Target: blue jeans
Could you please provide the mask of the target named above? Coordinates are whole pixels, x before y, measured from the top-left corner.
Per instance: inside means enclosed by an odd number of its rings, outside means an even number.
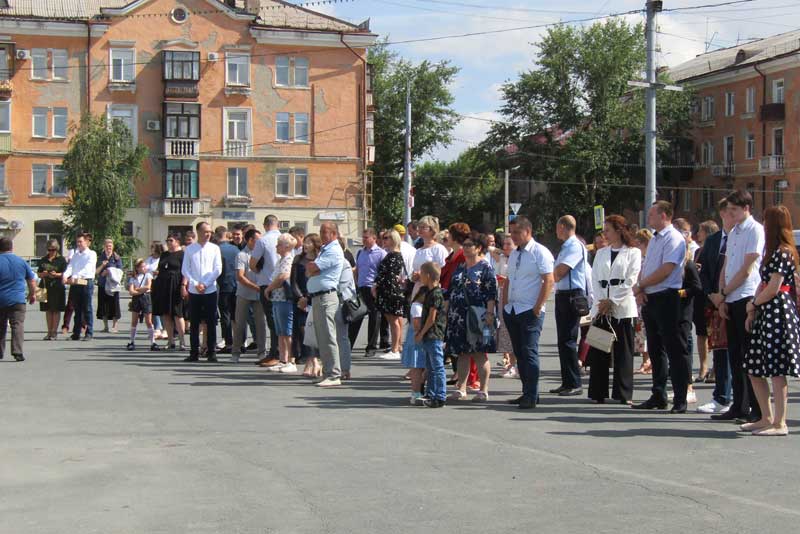
[[[73,305],[75,315],[73,331],[73,336],[80,338],[82,327],[86,325],[86,335],[93,336],[93,306],[92,299],[94,287],[94,280],[88,280],[86,285],[83,286],[75,284],[71,285],[69,291],[69,297]]]
[[[271,305],[273,312],[274,329],[278,337],[287,337],[292,335],[293,325],[293,314],[294,306],[291,301],[272,301]]]
[[[534,402],[538,402],[540,366],[539,357],[539,339],[542,331],[545,314],[543,311],[537,318],[531,310],[519,314],[504,312],[504,319],[517,360],[518,370],[522,384],[522,396]]]
[[[726,349],[713,350],[713,363],[715,378],[715,386],[713,392],[713,399],[719,403],[725,405],[729,404],[732,399],[732,381],[730,365],[728,353]]]
[[[429,399],[446,400],[446,376],[444,364],[444,344],[442,340],[431,340],[429,341],[423,341],[422,346],[426,356],[426,368],[428,372],[426,383],[426,394]]]

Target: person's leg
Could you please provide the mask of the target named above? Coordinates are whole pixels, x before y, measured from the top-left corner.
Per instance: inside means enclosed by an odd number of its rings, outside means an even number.
[[[746,320],[746,305],[749,298],[728,304],[729,319],[728,324],[728,348],[732,376],[733,404],[731,408],[733,414],[739,416],[751,416],[760,418],[759,408],[757,404],[752,386],[744,366],[747,347],[747,335],[744,328]],[[756,412],[751,415],[751,411]]]
[[[691,373],[691,368],[688,342],[691,337],[691,322],[683,319],[679,295],[675,292],[668,295],[670,299],[666,299],[664,311],[669,314],[664,317],[662,334],[669,361],[669,371],[674,395],[673,400],[674,407],[683,408],[687,403],[687,396]],[[672,322],[669,318],[674,316],[676,320]]]
[[[72,300],[72,296],[71,285],[68,292],[67,304],[65,310],[62,326],[62,334],[69,334],[69,326],[73,316],[74,312],[74,306]]]
[[[663,304],[659,295],[649,295],[647,304],[643,306],[642,311],[647,339],[648,350],[652,369],[652,381],[651,400],[665,406],[668,400],[666,389],[668,374],[668,360],[666,352],[660,323],[664,314],[661,310]]]
[[[336,337],[335,314],[338,304],[338,296],[334,293],[328,293],[314,298],[312,309],[315,331],[323,366],[323,378],[340,379],[341,373],[338,345]]]
[[[24,328],[26,308],[26,304],[18,304],[11,307],[11,313],[9,314],[9,318],[11,333],[11,352],[14,357],[22,357],[24,354]]]
[[[590,348],[587,357],[586,363],[589,367],[589,377],[588,398],[598,402],[603,402],[609,397],[609,367],[610,355],[602,352],[594,348]],[[615,344],[614,350],[616,355],[616,344],[620,341],[618,340]]]
[[[227,349],[231,348],[233,343],[232,334],[232,319],[235,314],[235,294],[231,292],[219,293],[219,302],[218,306],[219,310],[221,334]]]
[[[510,314],[504,311],[504,319],[517,363],[517,368],[522,389],[522,396],[526,396],[528,371],[527,360],[522,352],[522,346],[520,328],[521,323],[517,314]]]
[[[355,348],[357,339],[360,332],[361,327],[365,317],[362,317],[348,324],[348,332],[351,348]],[[371,355],[367,350],[367,356]]]
[[[6,339],[7,329],[10,311],[12,311],[7,307],[2,307],[0,310],[0,359],[3,359],[5,355]]]
[[[294,316],[292,332],[292,354],[296,361],[299,361],[306,358],[302,348],[302,341],[304,337],[304,330],[306,318],[306,314],[295,305],[293,305],[293,318]]]
[[[93,296],[95,287],[93,280],[89,280],[85,288],[86,293],[84,311],[85,309],[85,320],[84,325],[86,328],[86,336],[93,336],[93,326],[94,322],[93,305]]]
[[[368,323],[368,333],[367,350],[377,350],[378,348],[380,321],[381,313],[377,309],[370,287],[359,287],[359,294],[369,310],[367,315]]]
[[[86,303],[87,287],[78,285],[70,285],[70,293],[74,308],[74,315],[73,332],[72,337],[76,339],[80,337],[86,317]]]
[[[190,293],[188,302],[189,306],[190,322],[190,357],[195,358],[199,357],[200,351],[200,333],[202,318],[202,306],[201,302],[202,296],[193,294]]]
[[[263,310],[262,303],[259,299],[255,301],[251,301],[255,330],[255,340],[257,348],[257,360],[266,357],[267,351],[266,346],[267,332],[266,315]]]
[[[444,359],[443,342],[439,340],[425,342],[426,361],[430,358],[430,370],[426,380],[430,385],[430,399],[434,399],[440,401],[444,401],[446,397],[446,376],[444,364]]]
[[[460,393],[460,397],[466,397],[466,390],[469,372],[470,362],[469,354],[459,354],[456,361],[457,366],[456,371],[458,378],[456,384],[456,390]]]
[[[699,377],[704,379],[708,373],[708,340],[707,336],[697,335],[697,343],[699,362]]]
[[[155,331],[153,323],[153,317],[151,313],[146,313],[144,316],[144,321],[146,326],[148,330],[148,345],[152,348],[155,343]]]
[[[620,402],[629,403],[633,398],[634,381],[633,374],[634,352],[634,336],[633,319],[623,319],[621,320],[612,320],[617,337],[614,352],[614,381]]]
[[[254,312],[254,303],[250,300],[250,305],[247,311],[247,323],[249,327],[250,337],[255,341],[257,334],[256,328],[256,324]]]
[[[385,314],[384,318],[386,323],[389,325],[391,341],[391,351],[393,352],[400,353],[402,348],[402,317],[389,314]]]
[[[712,396],[715,401],[726,406],[731,403],[731,374],[729,358],[727,349],[717,349],[712,352],[714,376],[715,376],[715,384]]]
[[[769,385],[766,378],[756,377],[749,374],[749,379],[752,384],[752,388],[759,406],[761,415],[760,419],[753,423],[751,430],[756,430],[773,425],[773,415],[770,397]]]
[[[131,318],[129,336],[129,341],[131,344],[135,343],[135,339],[139,320],[139,314],[135,311],[131,311]]]
[[[788,400],[788,384],[785,376],[777,376],[772,378],[773,392],[775,407],[773,419],[773,426],[777,429],[786,429],[786,419]],[[762,408],[762,414],[765,412]]]
[[[244,338],[246,334],[247,322],[247,311],[251,302],[241,297],[236,297],[235,317],[232,323],[232,340],[231,353],[233,361],[237,361],[241,354],[241,350],[244,343]]]
[[[342,376],[348,379],[351,378],[352,354],[349,337],[348,324],[345,322],[341,303],[337,309],[335,317],[337,337],[339,351]]]
[[[387,318],[377,310],[377,305],[376,310],[378,316],[379,322],[379,337],[380,343],[379,348],[384,349],[393,350],[391,344],[390,328],[391,326]]]
[[[204,301],[203,305],[204,313],[204,318],[207,328],[207,338],[208,354],[209,358],[215,355],[217,340],[217,312],[219,292],[215,292],[204,296]]]
[[[580,330],[580,319],[571,305],[568,294],[556,295],[556,318],[559,358],[562,372],[562,384],[565,389],[577,389],[581,387],[580,367],[578,358],[577,343]]]
[[[526,397],[535,404],[539,402],[539,381],[540,371],[539,348],[539,341],[544,321],[545,313],[543,310],[537,318],[531,310],[520,315],[523,322],[521,326],[521,338],[522,342],[521,353],[525,354],[524,359],[527,359],[528,375],[526,380],[528,383]]]
[[[186,319],[182,316],[174,316],[175,329],[179,338],[179,346],[182,350],[184,348],[185,338],[186,323]]]
[[[478,378],[480,385],[480,391],[484,394],[488,396],[488,390],[491,371],[491,364],[487,353],[477,353],[472,355],[474,361],[478,371]]]
[[[162,315],[162,321],[167,341],[167,346],[169,347],[173,345],[174,341],[175,323],[172,315]]]

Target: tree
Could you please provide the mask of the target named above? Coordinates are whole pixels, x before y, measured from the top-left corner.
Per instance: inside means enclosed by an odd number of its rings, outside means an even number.
[[[539,232],[550,231],[556,218],[566,212],[576,215],[584,230],[592,227],[592,207],[596,204],[606,204],[606,211],[641,208],[642,189],[628,186],[644,184],[643,149],[644,105],[642,91],[630,91],[627,81],[641,78],[645,65],[645,40],[642,26],[612,19],[586,28],[559,26],[551,28],[539,44],[538,68],[521,74],[518,80],[503,85],[504,103],[500,111],[504,118],[502,124],[494,124],[483,145],[505,154],[504,167],[521,166],[515,175],[546,182],[546,189],[539,187],[533,198],[517,198],[523,202],[523,213],[531,217]],[[689,125],[689,94],[661,92],[659,96],[660,115],[659,132],[676,139]],[[669,142],[661,141],[659,145],[659,159],[668,164],[674,156]],[[516,148],[509,153],[503,152],[510,144]]]
[[[70,235],[80,229],[91,233],[95,236],[94,247],[102,248],[102,239],[107,237],[114,240],[119,254],[129,253],[140,245],[133,237],[122,238],[122,231],[127,209],[137,205],[135,183],[144,174],[143,164],[148,152],[146,146],[133,144],[131,133],[121,121],[116,120],[109,124],[105,117],[85,114],[75,130],[62,164],[66,174],[65,184],[69,192],[63,208],[65,231]]]
[[[444,61],[436,63],[425,61],[415,65],[390,51],[385,45],[370,48],[368,60],[372,66],[373,78],[373,92],[376,109],[375,118],[375,135],[376,157],[372,166],[373,178],[373,207],[375,223],[382,226],[399,222],[403,212],[402,176],[405,146],[404,135],[405,130],[406,86],[410,81],[411,87],[412,121],[412,158],[416,159],[428,154],[437,146],[450,144],[450,133],[457,122],[457,115],[452,109],[454,98],[449,88],[459,69]]]

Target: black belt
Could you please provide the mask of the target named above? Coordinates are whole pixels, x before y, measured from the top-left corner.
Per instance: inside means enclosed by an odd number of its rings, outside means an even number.
[[[604,280],[600,281],[600,284],[602,288],[606,288],[609,286],[618,286],[624,283],[624,279],[613,279],[609,280]]]
[[[584,290],[579,288],[575,288],[571,289],[563,290],[558,290],[556,291],[556,295],[567,295],[579,293],[583,293]]]
[[[338,291],[335,289],[327,289],[329,290],[325,290],[318,292],[308,294],[311,299],[315,297],[335,292]]]

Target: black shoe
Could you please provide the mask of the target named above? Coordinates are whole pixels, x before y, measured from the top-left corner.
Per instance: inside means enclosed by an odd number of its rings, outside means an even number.
[[[209,353],[207,356],[207,361],[213,363],[217,363],[218,361],[217,357],[216,357],[215,353]]]
[[[688,407],[686,403],[682,403],[684,404],[674,404],[671,410],[670,411],[671,414],[685,414],[687,411],[687,407]]]
[[[574,396],[579,396],[583,394],[583,390],[580,386],[576,388],[566,388],[559,392],[558,395],[563,397]]]
[[[131,342],[126,345],[126,349],[129,351],[131,351],[135,350],[135,344],[132,342]]]
[[[631,406],[632,409],[643,410],[647,410],[660,409],[662,410],[667,408],[667,403],[664,401],[659,401],[651,397],[651,398],[639,404],[635,404]]]
[[[457,380],[455,379],[450,379],[446,381],[446,385],[455,385],[457,382]]]
[[[507,401],[508,404],[515,405],[519,405],[522,400],[524,400],[525,397],[524,396],[520,396],[520,397],[513,399]]]
[[[444,407],[446,403],[444,400],[436,399],[427,399],[423,401],[423,405],[426,407],[431,408],[439,408]]]
[[[150,351],[155,352],[157,352],[161,350],[160,346],[158,344],[154,343],[153,343],[150,348]]]
[[[251,342],[250,344],[246,346],[246,350],[255,350],[257,347],[257,343],[255,342]]]
[[[76,341],[80,340],[80,336],[78,335],[74,335],[74,334],[70,336],[70,340]]]
[[[232,352],[232,347],[226,346],[224,348],[219,350],[217,353],[220,354],[231,354]]]
[[[549,390],[549,393],[554,394],[559,394],[563,391],[567,389],[569,389],[562,385],[557,388]]]
[[[20,362],[25,361],[25,360],[24,356],[20,354],[21,355],[13,355],[15,361]]]
[[[718,414],[714,414],[710,416],[712,420],[721,421],[734,421],[740,418],[741,414],[732,410],[729,410],[726,412]]]
[[[87,341],[92,341],[93,337],[93,336],[88,334],[83,337],[82,341],[86,342]]]
[[[528,398],[524,397],[520,400],[520,401],[517,407],[520,409],[535,409],[537,405],[536,402],[535,402]]]
[[[752,412],[748,415],[737,418],[736,422],[740,424],[750,423],[754,423],[760,421],[762,417],[758,414]]]
[[[199,356],[195,354],[196,355],[191,355],[187,357],[182,361],[186,362],[195,362],[199,361]]]

